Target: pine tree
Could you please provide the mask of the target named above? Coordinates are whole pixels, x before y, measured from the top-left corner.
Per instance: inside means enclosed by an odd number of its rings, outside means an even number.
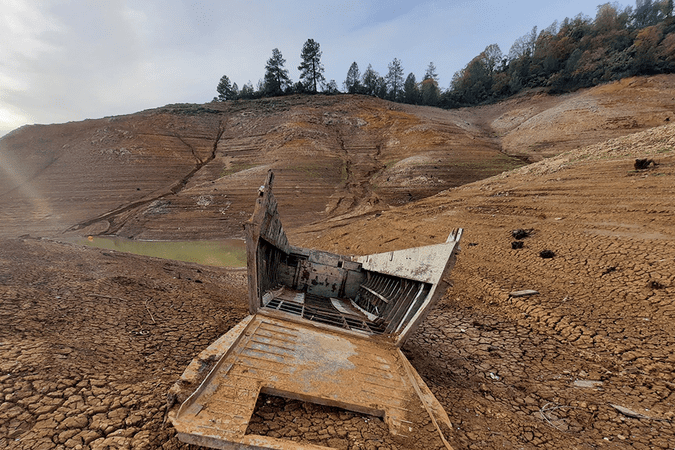
[[[331,79],[326,85],[324,91],[326,94],[333,95],[340,93],[337,84],[335,80]]]
[[[438,76],[436,72],[436,68],[433,62],[430,62],[427,68],[425,73],[424,80],[433,79],[437,82],[438,82]]]
[[[250,99],[254,97],[254,93],[255,93],[252,82],[250,80],[245,84],[244,84],[239,95],[240,98],[245,99]]]
[[[236,83],[233,85],[227,75],[223,75],[221,78],[217,87],[218,96],[217,99],[219,101],[223,101],[236,99],[238,94],[238,89]]]
[[[265,95],[273,96],[282,95],[287,87],[291,82],[287,69],[284,68],[285,60],[279,50],[275,47],[272,57],[268,60],[265,68],[266,72],[264,77],[264,81],[260,87]]]
[[[400,61],[396,57],[388,66],[388,73],[385,78],[386,82],[388,88],[389,98],[394,101],[399,101],[403,90],[403,82],[404,84],[403,75],[403,69]]]
[[[440,99],[440,90],[438,86],[438,75],[436,72],[436,68],[433,62],[430,62],[426,70],[424,78],[421,84],[420,92],[422,104],[432,106],[437,105]]]
[[[387,82],[384,77],[380,76],[378,76],[376,82],[375,95],[380,98],[384,99],[388,97],[388,92],[389,94]]]
[[[360,74],[358,66],[356,62],[353,62],[348,71],[347,76],[343,84],[346,92],[351,94],[360,93],[362,89],[360,78]]]
[[[363,92],[368,95],[377,95],[378,81],[380,77],[378,73],[373,69],[370,63],[363,75],[362,84],[363,88]]]
[[[420,93],[417,84],[415,75],[411,72],[407,77],[404,84],[404,94],[403,96],[405,103],[414,104],[418,104],[419,100]]]
[[[303,46],[301,54],[302,61],[298,68],[301,72],[300,79],[305,81],[305,85],[311,92],[316,93],[318,92],[318,87],[323,85],[325,81],[325,78],[323,74],[324,68],[321,63],[320,58],[322,54],[320,50],[320,44],[316,42],[312,39],[308,39]]]

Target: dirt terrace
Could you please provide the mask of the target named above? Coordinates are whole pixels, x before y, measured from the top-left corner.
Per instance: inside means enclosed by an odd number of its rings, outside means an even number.
[[[502,154],[498,144],[478,130],[469,134],[455,114],[425,107],[403,106],[367,96],[301,96],[199,105],[171,105],[134,114],[58,125],[27,126],[0,139],[1,176],[0,181],[0,235],[14,237],[27,233],[42,236],[69,232],[73,234],[113,234],[140,239],[207,239],[242,236],[242,224],[248,217],[258,187],[270,168],[277,172],[277,190],[284,195],[285,224],[292,226],[331,217],[351,216],[415,200],[522,165],[522,160]]]
[[[355,217],[401,205],[523,165],[523,159],[530,161],[675,121],[675,74],[653,77],[633,78],[562,96],[531,92],[495,105],[449,111],[436,108],[397,104],[364,96],[299,96],[197,105],[171,105],[134,114],[64,124],[26,126],[0,139],[0,236],[15,237],[28,233],[39,236],[55,236],[67,230],[73,235],[113,234],[140,239],[207,239],[242,236],[241,225],[248,216],[256,190],[268,169],[275,169],[286,227],[327,220],[347,222]]]
[[[592,113],[613,112],[576,125],[579,142],[596,144],[396,208],[372,207],[355,185],[353,202],[343,195],[344,210],[330,192],[307,190],[297,198],[291,170],[278,195],[283,213],[294,205],[308,208],[289,214],[297,222],[287,230],[292,243],[343,253],[362,254],[441,242],[454,227],[464,227],[463,249],[452,275],[454,287],[403,349],[445,408],[455,426],[450,440],[455,448],[673,448],[675,411],[675,303],[675,124],[605,141],[613,117],[636,110],[637,127],[615,128],[613,137],[672,120],[672,78],[637,79],[641,91],[629,95],[629,82],[602,97],[602,102],[620,102],[624,111],[598,108]],[[21,449],[83,448],[188,448],[176,440],[170,427],[162,428],[167,391],[190,359],[247,314],[244,273],[89,249],[28,238],[0,240],[0,448]],[[173,134],[160,148],[174,148],[176,160],[157,171],[180,170],[157,177],[165,186],[138,175],[141,165],[119,163],[126,154],[101,154],[95,145],[87,169],[101,165],[122,178],[100,179],[110,186],[83,196],[96,180],[93,170],[77,184],[77,153],[64,153],[41,171],[40,152],[34,154],[35,182],[48,193],[44,203],[24,203],[27,186],[1,195],[2,234],[12,236],[29,231],[40,236],[62,231],[63,225],[31,215],[46,205],[70,226],[130,205],[129,214],[101,220],[133,233],[166,229],[167,237],[208,237],[241,224],[253,207],[244,195],[225,225],[219,201],[200,201],[198,177],[245,191],[260,184],[253,167],[212,181],[201,168],[175,195],[170,188],[195,166],[194,148],[198,159],[207,160],[217,135],[205,125],[200,138],[185,145]],[[324,428],[304,421],[312,406],[271,402],[260,409],[254,425],[276,434],[344,448],[386,448],[390,443],[375,438],[378,424],[337,411],[319,411]],[[545,121],[526,122],[541,112],[516,113],[500,136],[495,127],[509,118],[507,110],[527,107],[523,98],[494,108],[446,112],[425,107],[420,119],[429,123],[450,120],[469,139],[479,135],[486,146],[505,144],[520,133],[544,133]],[[572,128],[550,127],[537,141],[572,148]],[[136,195],[153,197],[168,192],[172,204],[145,202],[140,216],[134,216]],[[408,157],[388,165],[390,183],[412,163]],[[514,229],[529,230],[520,250],[512,247]],[[641,171],[632,167],[636,158],[650,158],[658,164]],[[660,92],[665,103],[639,102],[646,93]],[[333,216],[316,216],[318,204],[335,206]],[[510,291],[535,288],[537,295],[511,298]],[[298,226],[307,214],[322,220],[305,227]],[[392,122],[377,132],[391,140]],[[573,119],[576,109],[564,107],[571,116],[559,116],[560,123]],[[94,221],[80,232],[104,230]],[[574,94],[580,96],[609,89],[612,85]],[[321,192],[316,204],[301,200]],[[552,251],[553,258],[541,258],[542,250]],[[390,114],[411,113],[405,106]],[[96,121],[92,130],[106,128]],[[46,190],[52,182],[61,188]]]
[[[438,242],[454,227],[464,227],[463,249],[452,275],[454,284],[444,301],[405,348],[414,365],[444,405],[456,427],[455,445],[459,448],[671,448],[675,439],[675,379],[672,368],[675,361],[675,227],[675,126],[669,125],[576,151],[504,175],[450,191],[403,208],[325,232],[320,237],[306,241],[329,250],[364,253]],[[528,230],[522,249],[512,249],[512,230]],[[638,172],[634,168],[635,157],[654,159],[659,164]],[[508,293],[525,289],[537,290],[539,295],[513,298]],[[554,258],[541,258],[544,249],[554,252]]]
[[[345,226],[325,230],[321,235],[296,234],[328,250],[361,253],[439,242],[452,227],[464,226],[463,250],[453,274],[454,286],[403,350],[447,410],[455,427],[450,441],[457,448],[671,448],[675,438],[674,320],[675,252],[672,218],[675,212],[675,124],[609,142],[458,189]],[[181,448],[169,428],[161,428],[166,391],[194,355],[245,315],[244,275],[239,273],[29,239],[3,241],[0,247],[0,309],[4,326],[0,331],[0,381],[4,398],[0,411],[0,443],[7,448]],[[353,435],[334,425],[324,428],[324,438],[340,448],[381,448],[387,443],[371,440],[368,429],[354,427]],[[301,407],[282,405],[263,418],[283,423],[270,431],[293,438],[304,439],[290,425]],[[521,249],[511,249],[512,229],[532,230]],[[658,164],[640,172],[633,169],[635,156],[654,158]],[[536,288],[538,295],[514,298],[508,292]],[[541,250],[553,250],[554,258],[540,258]],[[344,416],[343,428],[353,419]]]

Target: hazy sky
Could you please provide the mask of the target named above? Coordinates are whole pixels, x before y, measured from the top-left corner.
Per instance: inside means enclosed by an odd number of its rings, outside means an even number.
[[[162,0],[115,1],[75,0],[0,0],[0,136],[26,123],[56,123],[130,113],[171,103],[202,103],[210,101],[217,94],[215,89],[221,76],[226,74],[241,87],[250,80],[254,86],[264,75],[264,65],[275,47],[282,52],[294,83],[298,79],[301,47],[309,37],[320,43],[326,79],[335,79],[340,89],[352,62],[356,61],[362,73],[370,63],[382,75],[386,74],[388,65],[395,57],[401,61],[406,75],[412,71],[420,80],[429,62],[435,63],[442,88],[447,88],[454,73],[462,68],[488,45],[497,43],[505,54],[516,39],[536,26],[541,30],[553,22],[582,13],[594,18],[597,4],[586,0],[558,2],[522,0],[457,0],[412,2],[402,0],[342,1],[298,0],[287,2],[248,0],[194,1]]]

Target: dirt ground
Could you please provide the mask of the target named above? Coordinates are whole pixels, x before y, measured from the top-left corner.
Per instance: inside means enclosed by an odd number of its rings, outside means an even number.
[[[675,448],[675,244],[675,126],[670,125],[593,146],[438,195],[432,198],[331,230],[305,242],[333,251],[368,253],[440,242],[454,226],[465,228],[462,250],[452,276],[454,287],[403,349],[445,408],[455,426],[453,444],[458,448]],[[637,157],[653,159],[659,164],[646,170],[633,169]],[[509,293],[527,289],[539,291],[537,295],[513,298]],[[513,230],[526,230],[530,237],[514,239]],[[512,249],[512,242],[522,242],[522,249]],[[540,255],[548,249],[554,256],[548,259]]]
[[[0,448],[31,449],[71,448],[177,448],[182,446],[174,439],[172,427],[162,427],[167,391],[194,356],[245,316],[245,272],[218,270],[206,267],[39,240],[3,240],[0,246],[0,365],[0,390],[3,400],[0,406]]]
[[[550,160],[468,186],[343,227],[328,230],[311,242],[328,250],[361,253],[439,242],[452,227],[464,226],[463,249],[453,275],[454,287],[403,349],[451,417],[454,427],[451,443],[457,448],[673,448],[675,399],[674,353],[675,230],[671,222],[675,212],[675,125],[609,142],[583,152]],[[181,448],[170,427],[162,428],[166,392],[192,357],[245,315],[245,282],[243,273],[29,239],[11,240],[0,244],[0,312],[4,326],[0,330],[0,383],[4,400],[0,409],[0,446],[19,449],[58,448]],[[633,169],[634,155],[653,157],[659,164],[641,172]],[[522,249],[511,249],[513,229],[528,229]],[[537,289],[538,295],[514,298],[508,292],[524,289]],[[552,250],[554,258],[540,258],[541,250]]]
[[[593,139],[589,123],[577,139],[587,145],[495,177],[445,190],[424,200],[359,209],[359,187],[353,187],[351,209],[334,204],[336,214],[301,228],[297,222],[286,230],[292,243],[347,254],[364,254],[442,242],[454,227],[465,228],[461,252],[452,274],[453,286],[403,350],[450,416],[454,427],[450,442],[457,449],[612,448],[675,449],[675,155],[675,124],[648,128],[675,120],[670,102],[636,118],[637,127],[615,129],[615,139],[606,140],[612,117],[626,116],[606,99],[602,106],[612,112]],[[167,391],[193,357],[246,315],[246,273],[75,246],[32,237],[18,238],[28,206],[5,203],[20,192],[2,196],[1,223],[8,224],[0,248],[0,448],[16,449],[89,448],[190,448],[177,440],[170,425],[163,425]],[[543,134],[547,112],[516,112],[518,99],[500,109],[453,112],[453,140],[464,123],[466,136],[479,133],[484,145],[517,145],[519,133],[531,133],[543,142],[574,134],[574,127]],[[319,411],[323,419],[305,425],[316,435],[340,448],[397,448],[371,437],[378,424],[338,411]],[[230,230],[247,216],[242,205],[231,225],[218,220],[223,214],[209,204],[179,211],[182,200],[171,199],[175,211],[158,204],[133,227],[155,229],[180,222],[197,238],[202,219],[208,224],[207,238],[219,228]],[[270,424],[307,418],[308,406],[271,401],[259,410],[255,425],[292,438],[295,430]],[[83,221],[98,193],[92,191],[90,200],[56,192],[49,195],[60,221]],[[289,173],[277,194],[283,211],[320,191],[307,191],[298,198]],[[117,197],[101,190],[109,209],[119,204],[133,206],[134,185]],[[194,204],[203,185],[194,181],[180,192]],[[423,119],[429,124],[449,119],[445,112],[427,108]],[[216,136],[207,128],[198,158],[204,160]],[[307,213],[331,204],[330,193],[307,204]],[[582,103],[565,104],[554,113],[570,111],[569,124]],[[151,199],[156,186],[147,178],[140,192]],[[656,164],[636,171],[635,158],[653,159]],[[407,168],[393,163],[390,184]],[[508,294],[527,288],[539,293],[519,298]],[[670,82],[661,92],[672,93],[672,78],[658,78],[652,84]],[[372,161],[365,157],[356,169],[366,174]],[[52,221],[43,235],[28,229],[34,237],[55,234]],[[44,186],[61,176],[46,170]],[[516,240],[511,231],[523,229],[528,236]],[[396,136],[388,124],[382,142]],[[236,185],[237,177],[219,182]],[[561,148],[573,144],[560,138]],[[69,206],[78,214],[68,217]]]

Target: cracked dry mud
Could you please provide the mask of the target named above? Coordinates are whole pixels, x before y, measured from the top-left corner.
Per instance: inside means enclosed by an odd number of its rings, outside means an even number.
[[[458,448],[673,448],[675,444],[675,231],[675,126],[670,125],[586,148],[432,197],[423,201],[327,232],[309,242],[331,251],[368,253],[436,242],[453,226],[465,227],[461,254],[451,276],[455,285],[403,350],[447,411],[455,427],[452,443]],[[634,171],[634,160],[641,155],[656,155],[660,165],[646,171]],[[521,249],[511,249],[512,230],[532,228]],[[537,290],[539,295],[512,297],[509,293],[525,289]],[[554,250],[555,258],[545,259],[538,255],[542,249]],[[383,235],[396,239],[383,244]]]
[[[37,240],[8,240],[0,245],[0,349],[0,448],[33,449],[69,448],[176,448],[182,446],[174,439],[172,427],[162,427],[168,389],[196,353],[205,347],[247,314],[241,299],[245,296],[243,272],[231,272],[105,251],[81,249],[74,246]]]
[[[675,437],[675,377],[672,369],[675,362],[675,251],[672,219],[675,208],[675,126],[670,125],[549,160],[340,227],[327,229],[321,234],[295,234],[331,252],[366,253],[437,242],[454,226],[464,226],[463,249],[452,275],[454,285],[403,350],[449,414],[454,426],[449,441],[457,448],[672,448]],[[71,246],[42,240],[5,240],[0,247],[0,312],[4,326],[0,331],[0,387],[4,398],[0,411],[0,445],[12,449],[65,448],[183,448],[170,427],[162,428],[165,394],[191,358],[246,314],[244,273]],[[271,411],[259,410],[252,424],[297,440],[316,439],[339,448],[397,448],[366,427],[368,418],[340,416],[340,411],[320,430],[304,422],[308,407],[286,402]],[[643,172],[633,170],[634,155],[653,155],[660,164]],[[512,229],[533,229],[521,250],[511,249]],[[538,295],[511,298],[509,291],[536,288]],[[545,247],[556,252],[552,260],[538,257]],[[671,150],[659,152],[664,142]]]
[[[507,152],[534,155],[593,144],[525,167],[396,208],[358,209],[362,184],[344,187],[354,198],[314,185],[297,193],[298,174],[287,169],[278,198],[292,219],[287,230],[291,243],[346,254],[365,254],[441,242],[454,227],[463,227],[462,251],[451,275],[454,285],[402,350],[450,415],[454,427],[448,438],[455,449],[675,448],[675,125],[669,125],[603,142],[607,138],[659,125],[672,116],[672,76],[628,80],[549,101],[561,106],[548,111],[545,104],[516,99],[495,106],[449,113],[429,108],[401,107],[423,116],[426,126],[450,120],[462,131],[447,135],[462,145],[477,136],[489,144],[491,128]],[[51,132],[59,134],[58,149],[91,147],[93,151],[63,152],[38,175],[38,187],[58,186],[44,199],[54,213],[42,222],[17,190],[2,195],[0,255],[0,448],[17,449],[195,448],[179,443],[170,425],[163,426],[167,391],[192,358],[246,315],[246,273],[55,243],[46,239],[12,238],[24,232],[46,237],[127,204],[162,195],[213,152],[222,112],[165,119],[162,111],[146,115],[190,134],[139,134],[145,162],[163,161],[148,175],[147,168],[127,163],[127,154],[100,153],[127,136],[100,135],[80,141],[68,128],[100,128],[99,122],[36,128],[35,149]],[[232,205],[226,217],[209,184],[234,162],[247,162],[245,152],[266,140],[255,129],[273,130],[272,137],[289,133],[298,146],[313,142],[310,129],[334,126],[320,108],[335,108],[336,100],[324,100],[314,110],[321,123],[296,129],[274,128],[292,122],[296,110],[289,106],[281,123],[244,115],[244,105],[231,106],[240,124],[253,127],[241,135],[243,154],[236,161],[219,152],[170,202],[148,205],[146,222],[134,222],[133,235],[208,238],[238,229],[250,212],[256,188],[263,180],[237,172],[217,179]],[[339,448],[403,448],[383,437],[379,419],[290,401],[264,397],[251,425],[257,431]],[[398,117],[399,110],[370,116],[372,138],[390,144],[389,152],[398,148],[394,138],[406,130],[387,125],[380,134],[378,118]],[[403,183],[394,164],[390,178],[392,195],[378,184],[378,197],[395,206]],[[602,108],[586,111],[584,124],[577,119],[588,97],[614,89],[619,95],[600,98]],[[366,161],[349,168],[355,179],[378,179]],[[640,127],[615,130],[606,123],[633,115]],[[630,108],[652,108],[639,98],[648,94],[668,101],[645,114]],[[79,153],[92,170],[83,182],[73,175]],[[511,248],[513,229],[533,230],[520,249]],[[658,165],[635,171],[635,158],[653,158]],[[102,171],[101,155],[119,163],[119,171]],[[220,141],[233,138],[235,122],[227,123]],[[511,298],[509,292],[536,289],[537,295]],[[108,119],[144,128],[142,121]],[[546,115],[563,125],[554,129],[547,126]],[[173,158],[147,151],[168,148]],[[554,258],[540,258],[541,250],[552,250]],[[303,227],[307,217],[324,219]],[[535,142],[535,149],[522,148],[522,142]],[[340,152],[340,142],[325,141]],[[608,113],[605,123],[593,115]],[[657,84],[662,91],[646,91]],[[334,212],[318,217],[327,208]]]

